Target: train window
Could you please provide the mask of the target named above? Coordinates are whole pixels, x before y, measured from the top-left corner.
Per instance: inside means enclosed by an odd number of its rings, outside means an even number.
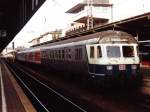
[[[50,49],[50,60],[52,57],[52,51]]]
[[[43,51],[42,56],[42,58],[45,58],[45,51]]]
[[[79,51],[79,59],[82,59],[82,48],[80,48]]]
[[[61,59],[61,50],[59,50],[59,59]]]
[[[57,50],[54,50],[54,59],[57,59]]]
[[[52,50],[52,59],[54,59],[54,50]]]
[[[71,49],[68,49],[68,58],[71,59]]]
[[[106,48],[107,52],[107,56],[110,57],[114,58],[119,57],[121,56],[120,49],[120,47],[118,46],[107,46]]]
[[[82,48],[78,48],[76,49],[75,50],[75,59],[77,60],[81,60],[82,58]]]
[[[48,50],[48,57],[50,60],[50,50]]]
[[[65,53],[64,49],[63,51],[62,49],[62,59],[64,59]]]
[[[94,58],[94,46],[91,46],[90,49],[90,58]]]
[[[69,52],[68,57],[70,60],[71,58],[71,54]]]
[[[102,57],[101,46],[97,46],[97,56],[98,58]]]
[[[57,59],[60,59],[60,50],[57,50]]]
[[[77,61],[78,57],[78,49],[75,49],[75,58]]]
[[[71,59],[71,49],[67,48],[65,50],[65,58],[67,59]]]
[[[124,46],[122,47],[123,51],[123,56],[126,57],[134,57],[134,47],[132,46]]]

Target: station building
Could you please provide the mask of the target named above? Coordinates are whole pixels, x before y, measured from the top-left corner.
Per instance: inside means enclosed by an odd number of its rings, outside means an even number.
[[[30,41],[29,42],[31,46],[38,45],[39,44],[53,40],[55,40],[61,37],[62,35],[62,30],[53,30],[55,31],[50,31],[43,34],[38,37],[33,39]]]
[[[93,28],[93,27],[102,25],[106,24],[110,22],[112,22],[112,4],[109,3],[109,0],[85,0],[82,2],[77,4],[71,8],[67,11],[66,12],[66,13],[71,14],[73,15],[72,22],[69,27],[67,31],[69,32],[77,29],[84,29],[86,30],[88,26]]]

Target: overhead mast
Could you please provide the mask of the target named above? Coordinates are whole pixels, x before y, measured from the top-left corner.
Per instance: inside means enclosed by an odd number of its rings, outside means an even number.
[[[93,4],[93,0],[87,0],[87,7],[88,5],[87,10],[87,30],[93,29],[93,17],[92,10]]]

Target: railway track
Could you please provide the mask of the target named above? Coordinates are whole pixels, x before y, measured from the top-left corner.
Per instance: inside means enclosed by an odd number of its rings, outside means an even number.
[[[125,93],[125,94],[121,92],[102,92],[98,93],[92,92],[86,88],[83,89],[87,89],[86,91],[82,90],[74,90],[71,91],[67,88],[63,88],[63,89],[67,90],[69,94],[75,94],[73,95],[79,97],[83,100],[84,99],[86,103],[83,104],[89,104],[87,105],[81,106],[84,107],[84,106],[86,107],[91,104],[94,105],[98,109],[94,109],[97,111],[85,109],[86,111],[91,112],[105,112],[103,111],[110,112],[135,112],[133,111],[140,112],[149,112],[150,108],[150,97],[148,95],[144,95],[138,92],[134,93],[134,91],[131,92],[133,93]],[[33,75],[34,77],[36,73],[36,76],[41,77],[41,76],[44,78],[41,80],[45,80],[45,82],[53,82],[53,84],[58,86],[62,89],[60,86],[64,84],[61,84],[59,86],[57,81],[51,81],[46,78],[48,75],[37,75],[39,71],[40,70],[33,70],[31,71],[35,74]],[[84,88],[80,87],[82,88],[78,87],[78,88],[82,89]],[[56,80],[58,79],[53,79]],[[70,83],[69,86],[71,85]],[[75,87],[70,87],[73,88]],[[47,76],[45,77],[43,76]],[[51,78],[50,76],[49,78]]]
[[[19,82],[24,89],[26,93],[31,98],[34,105],[37,110],[37,111],[44,112],[87,112],[87,110],[86,110],[80,106],[76,104],[52,88],[48,86],[36,78],[26,71],[21,68],[17,66],[11,66],[11,69],[9,66],[9,68],[13,74]]]

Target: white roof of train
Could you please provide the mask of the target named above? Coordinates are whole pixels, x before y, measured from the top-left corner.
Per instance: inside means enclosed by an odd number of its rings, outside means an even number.
[[[137,43],[137,40],[131,35],[125,32],[119,31],[108,30],[108,31],[97,32],[97,33],[92,34],[79,37],[73,38],[69,38],[65,40],[60,41],[52,43],[49,43],[49,44],[36,47],[27,49],[23,51],[18,52],[20,53],[33,52],[39,50],[44,50],[52,48],[66,47],[69,46],[80,45],[99,43],[105,44],[106,43],[129,43],[127,44],[133,43]]]

